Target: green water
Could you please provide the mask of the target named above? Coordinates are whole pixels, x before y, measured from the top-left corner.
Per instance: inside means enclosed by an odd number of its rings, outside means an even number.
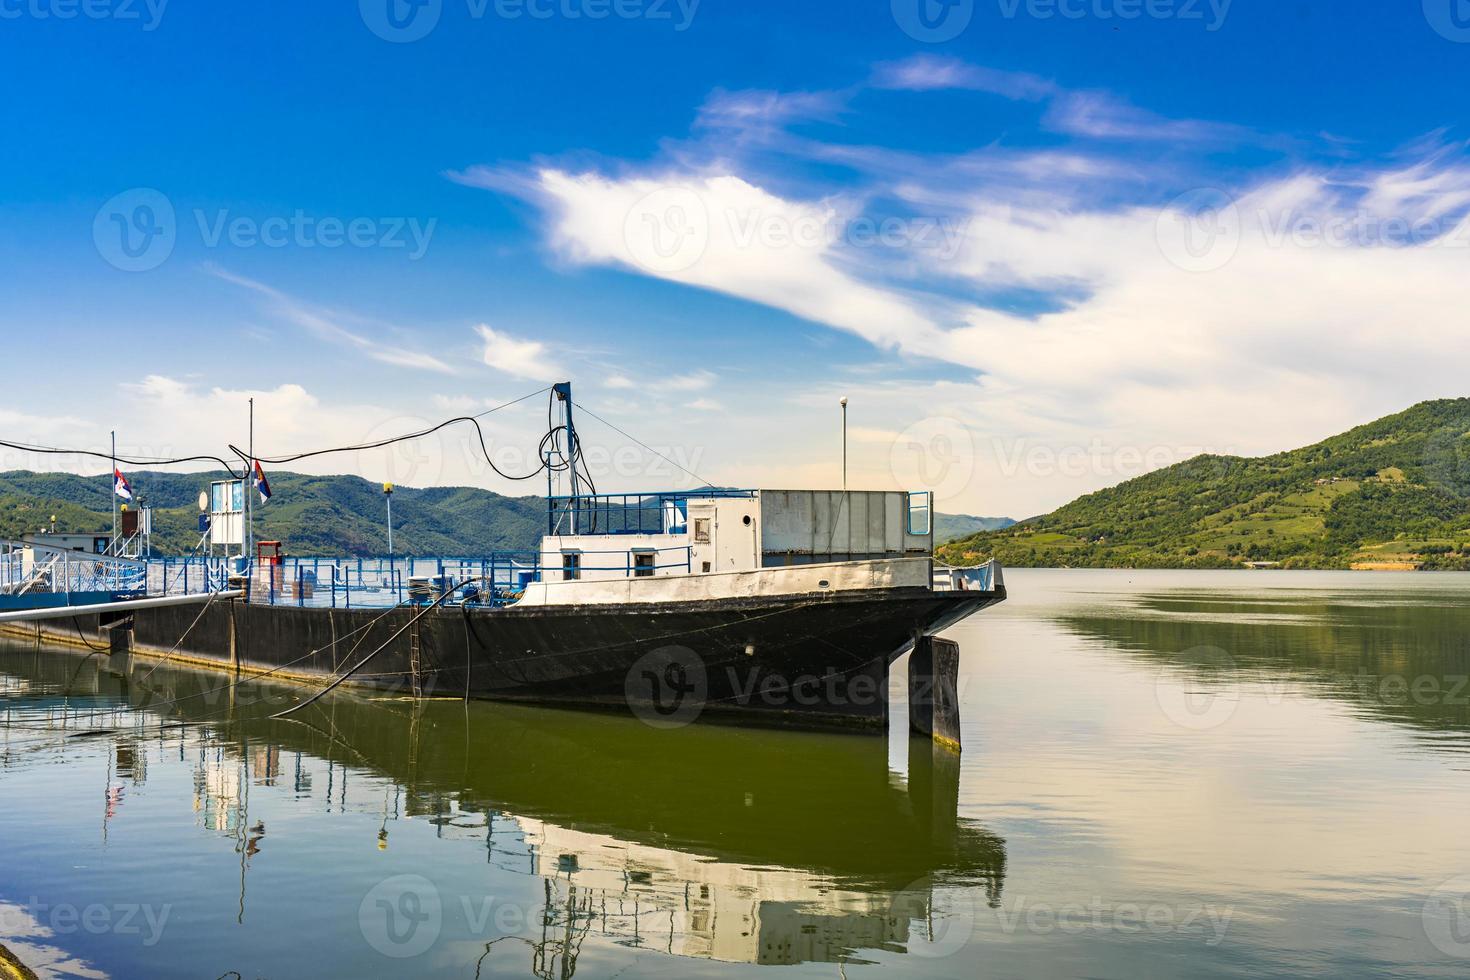
[[[854,977],[1451,976],[1470,973],[1470,575],[1010,572],[1011,600],[952,632],[963,645],[964,756],[958,764],[913,740],[741,731],[704,725],[657,731],[631,719],[495,705],[337,697],[291,721],[264,718],[300,697],[300,688],[226,685],[221,677],[6,641],[0,658],[0,941],[44,973],[81,977],[539,976],[544,977]]]

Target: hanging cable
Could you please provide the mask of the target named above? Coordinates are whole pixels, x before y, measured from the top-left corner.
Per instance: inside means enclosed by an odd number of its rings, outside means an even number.
[[[207,454],[194,456],[170,458],[114,456],[108,453],[70,448],[42,446],[0,440],[0,446],[26,452],[49,455],[77,455],[112,461],[130,466],[164,466],[200,462],[212,462],[217,463],[232,476],[238,476],[229,462],[219,457]]]
[[[287,464],[301,460],[336,453],[366,451],[429,436],[452,425],[467,422],[474,426],[482,453],[493,471],[504,479],[512,481],[524,481],[534,478],[547,468],[544,463],[535,470],[525,475],[512,475],[501,470],[491,456],[478,420],[499,411],[508,408],[551,390],[549,386],[475,415],[456,417],[422,430],[369,443],[347,446],[335,447],[279,457],[254,457],[261,462],[276,465]],[[230,450],[243,458],[248,458],[246,453],[232,444]]]

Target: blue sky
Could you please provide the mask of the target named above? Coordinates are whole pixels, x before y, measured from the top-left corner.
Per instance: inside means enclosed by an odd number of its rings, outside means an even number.
[[[78,390],[28,380],[0,391],[0,426],[9,438],[100,447],[111,427],[137,452],[211,451],[244,437],[244,400],[255,394],[263,455],[390,435],[471,407],[479,411],[566,376],[589,407],[714,483],[816,486],[838,483],[837,397],[850,396],[853,484],[936,488],[946,509],[1024,516],[1202,449],[1256,454],[1304,443],[1424,398],[1464,394],[1463,329],[1470,192],[1460,108],[1470,69],[1470,11],[1458,0],[1389,5],[1206,0],[866,0],[796,4],[719,0],[371,0],[358,3],[202,5],[176,0],[0,0],[0,56],[10,95],[0,107],[0,322],[7,364],[65,376]],[[454,435],[395,454],[335,458],[316,469],[506,489]],[[593,422],[584,431],[605,446],[604,488],[686,485],[693,480]],[[539,412],[522,407],[492,416],[491,435],[507,466],[535,444]],[[8,456],[5,466],[96,466]]]

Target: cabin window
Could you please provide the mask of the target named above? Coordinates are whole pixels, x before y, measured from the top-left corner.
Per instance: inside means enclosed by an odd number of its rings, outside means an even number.
[[[652,552],[634,552],[633,557],[633,572],[635,577],[651,577],[655,574],[656,562],[656,554]]]
[[[580,580],[581,576],[581,552],[562,552],[562,569],[564,581]]]
[[[711,518],[696,518],[694,522],[694,542],[697,544],[709,544],[711,541]]]
[[[931,534],[932,506],[932,492],[917,492],[908,494],[908,534],[923,536]]]

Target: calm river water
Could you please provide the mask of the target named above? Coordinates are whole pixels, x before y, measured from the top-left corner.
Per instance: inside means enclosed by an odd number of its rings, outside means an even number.
[[[301,689],[225,685],[222,677],[19,643],[0,643],[0,942],[45,976],[286,978],[327,976],[866,977],[1470,976],[1470,576],[1312,573],[1009,572],[1011,599],[953,632],[963,646],[964,755],[957,764],[922,742],[695,727],[658,731],[631,719],[498,705],[338,697],[294,720],[264,721]]]

